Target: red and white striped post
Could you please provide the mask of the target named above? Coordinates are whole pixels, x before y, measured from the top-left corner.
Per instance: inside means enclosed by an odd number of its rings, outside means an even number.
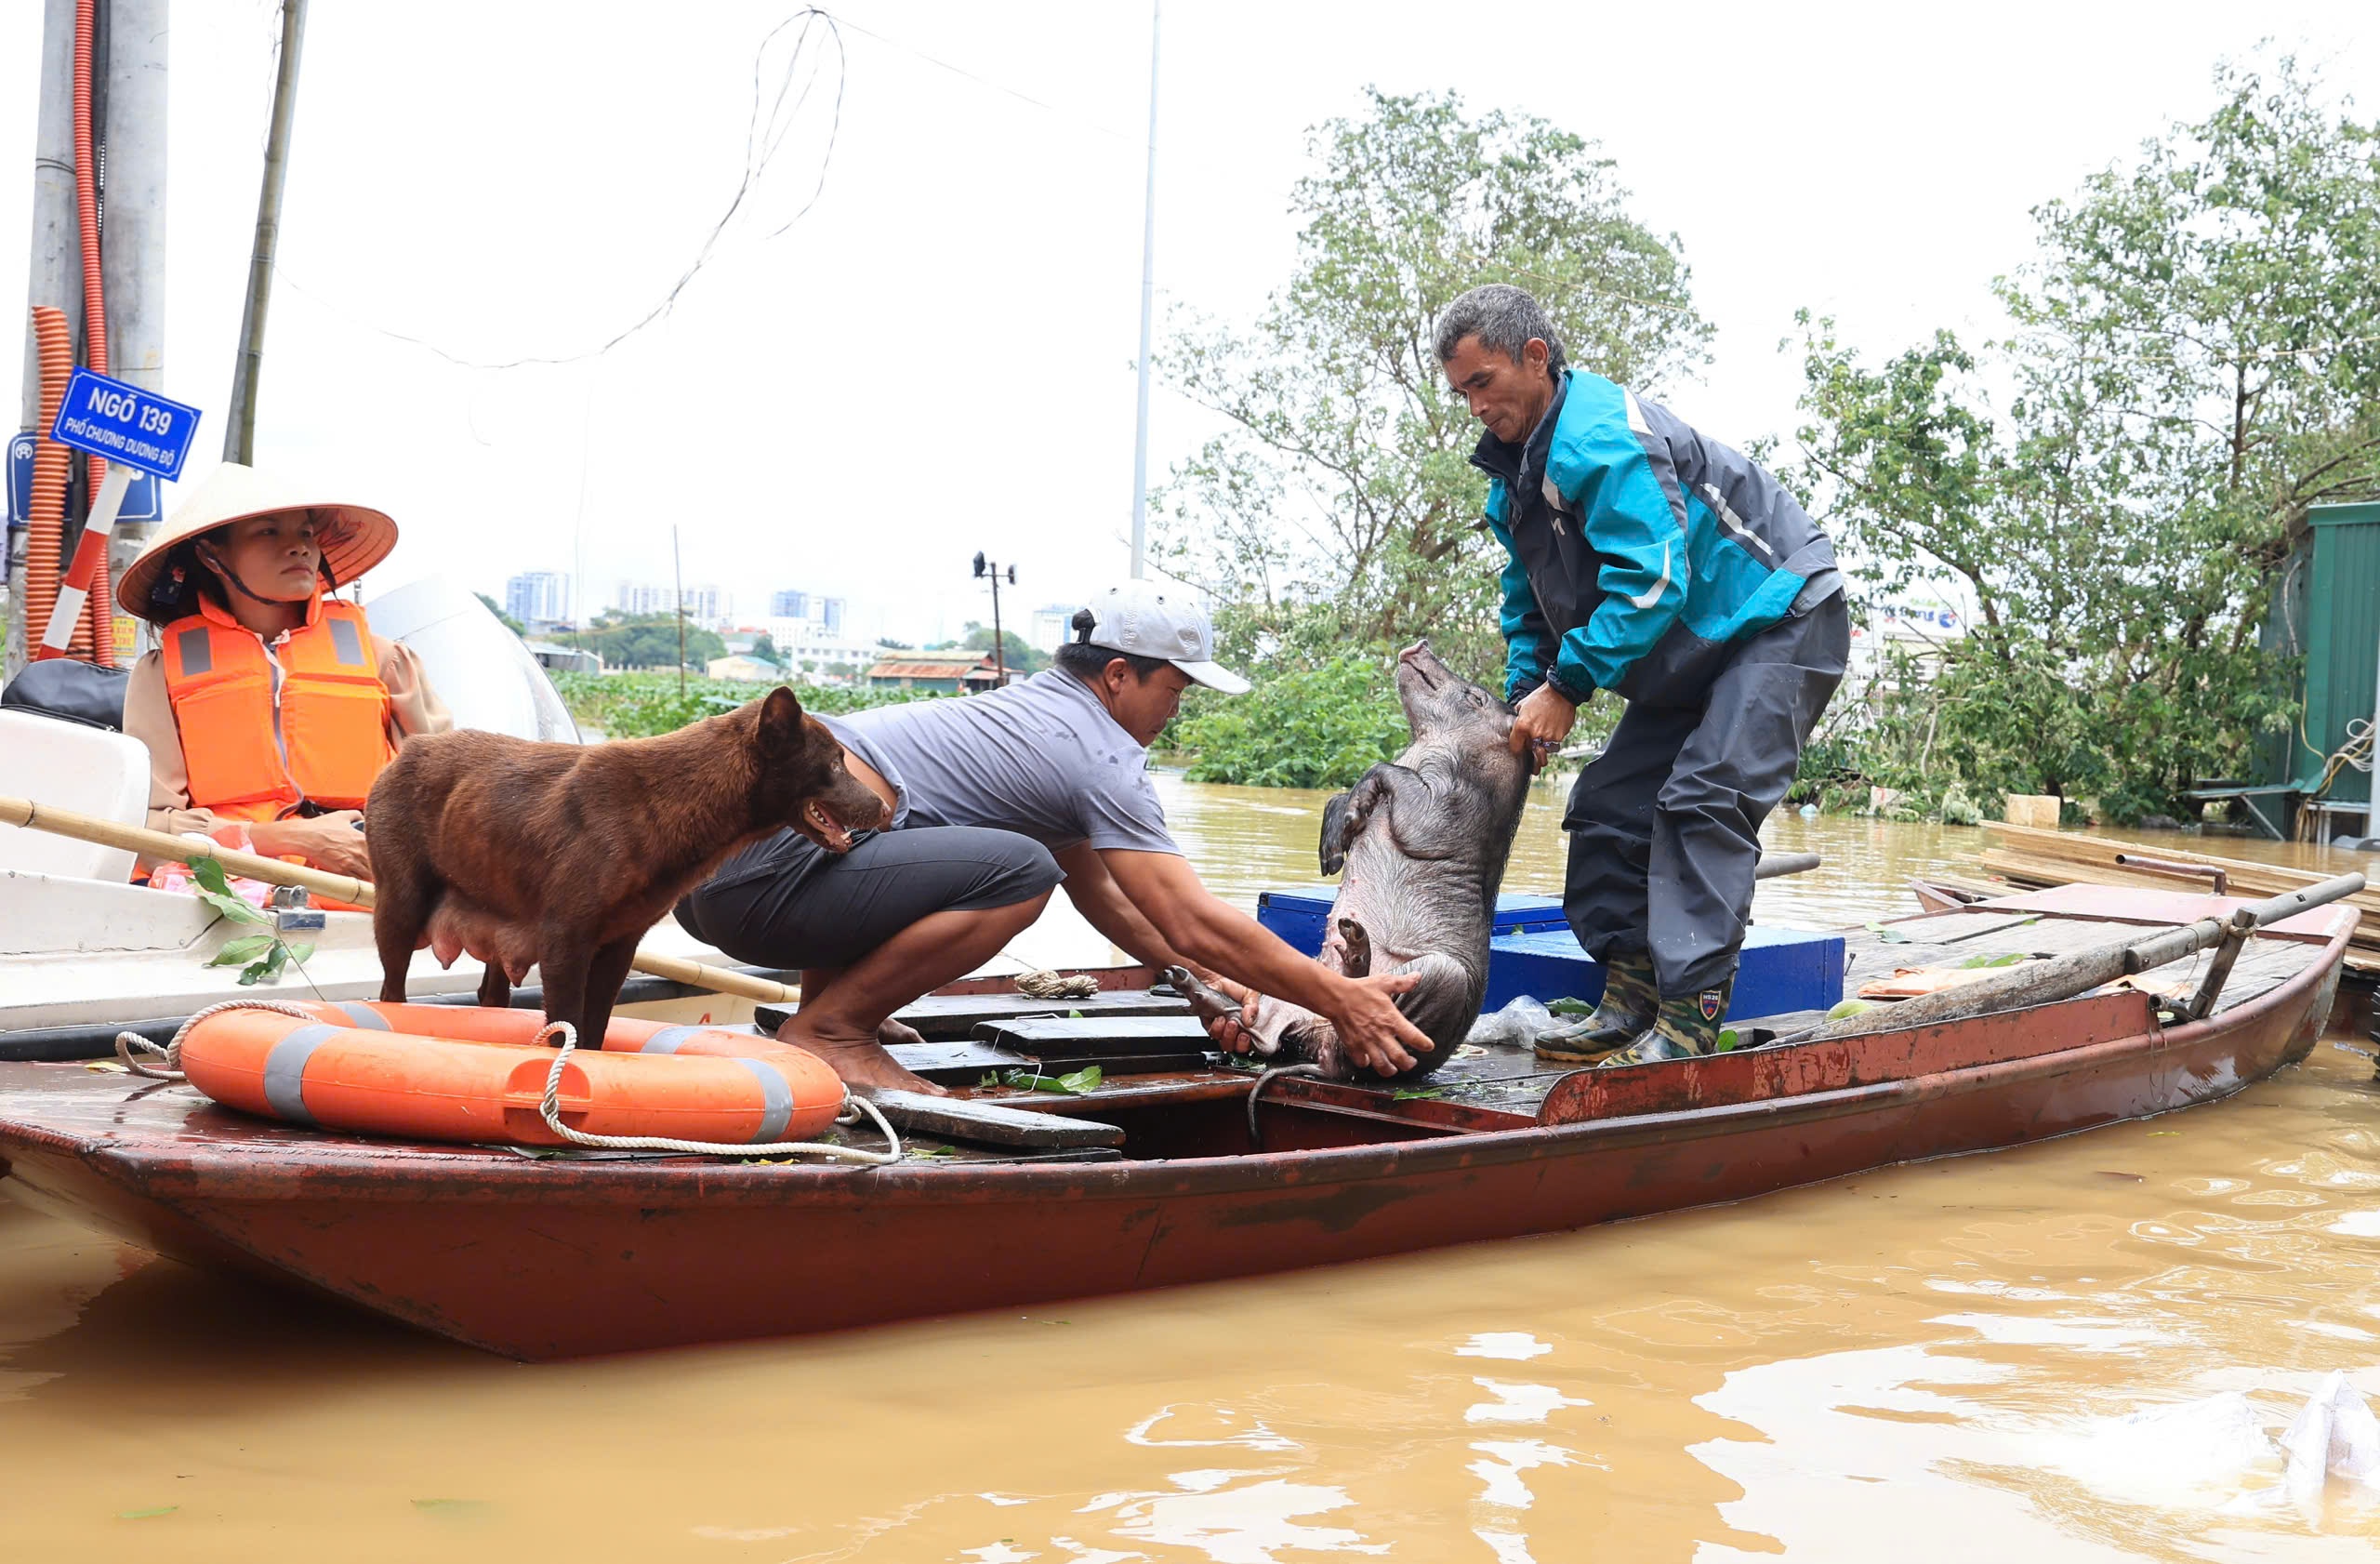
[[[106,470],[76,550],[62,582],[34,661],[46,660],[65,656],[83,615],[91,584],[107,551],[111,537],[136,469],[121,462],[110,462]]]

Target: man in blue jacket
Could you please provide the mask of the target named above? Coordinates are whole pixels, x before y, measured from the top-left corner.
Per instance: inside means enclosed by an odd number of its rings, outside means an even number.
[[[1794,779],[1800,751],[1845,670],[1850,630],[1831,542],[1779,484],[1752,461],[1611,381],[1567,365],[1561,338],[1535,299],[1517,286],[1488,284],[1456,298],[1436,323],[1434,346],[1450,383],[1487,429],[1471,460],[1491,477],[1485,519],[1510,555],[1501,577],[1507,699],[1516,704],[1515,748],[1554,749],[1571,733],[1578,709],[1600,688],[1628,701],[1606,750],[1578,777],[1563,824],[1571,834],[1564,911],[1583,948],[1605,966],[1607,987],[1595,1014],[1538,1042],[1548,1060],[1632,1064],[1713,1052],[1728,1002],[1752,895],[1761,825]]]

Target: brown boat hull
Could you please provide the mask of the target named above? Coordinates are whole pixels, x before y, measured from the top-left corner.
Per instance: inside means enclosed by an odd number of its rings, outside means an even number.
[[[882,1169],[637,1162],[548,1163],[482,1152],[339,1141],[258,1125],[213,1107],[126,1102],[123,1080],[1,1066],[0,1154],[31,1201],[193,1263],[289,1279],[448,1337],[519,1359],[542,1359],[838,1328],[1257,1274],[1582,1226],[1737,1199],[1904,1160],[2003,1147],[2223,1097],[2305,1054],[2317,1040],[2337,983],[2343,932],[2299,975],[2212,1021],[2161,1030],[2140,994],[2112,994],[1978,1022],[1859,1040],[1860,1054],[1789,1050],[1696,1062],[1693,1074],[1611,1071],[1589,1120],[1482,1133],[1400,1126],[1414,1138],[1333,1145],[1355,1123],[1270,1103],[1263,1110],[1298,1149],[1099,1163],[907,1165]],[[1226,1135],[1244,1106],[1231,1100],[1173,1108],[1167,1135]],[[1549,1119],[1580,1106],[1583,1087],[1548,1098]],[[154,1113],[158,1133],[126,1133]],[[1646,1095],[1637,1112],[1614,1092]]]

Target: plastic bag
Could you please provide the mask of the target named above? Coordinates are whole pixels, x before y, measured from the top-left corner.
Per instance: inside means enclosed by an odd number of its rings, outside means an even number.
[[[1532,997],[1524,995],[1514,999],[1500,1011],[1476,1020],[1466,1040],[1472,1044],[1530,1048],[1537,1039],[1561,1024],[1544,1005]]]
[[[164,861],[152,869],[149,881],[150,889],[189,895],[198,891],[197,883],[187,863]],[[205,835],[193,831],[185,834],[196,840],[211,841],[217,845],[242,852],[254,852],[254,846],[244,822],[220,821],[212,832]],[[262,909],[270,905],[274,887],[261,881],[235,876],[227,878],[231,892]]]
[[[2291,1498],[2305,1504],[2320,1495],[2327,1477],[2334,1475],[2380,1489],[2380,1421],[2343,1372],[2333,1371],[2321,1383],[2279,1440],[2288,1461],[2284,1487]]]

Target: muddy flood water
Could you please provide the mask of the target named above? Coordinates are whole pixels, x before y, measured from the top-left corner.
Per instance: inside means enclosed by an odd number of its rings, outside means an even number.
[[[524,1368],[318,1305],[204,1277],[0,1200],[0,1559],[860,1561],[1288,1564],[1347,1557],[1431,1561],[2373,1559],[2380,1496],[2339,1483],[2306,1505],[2279,1500],[2280,1460],[2264,1446],[2332,1369],[2380,1399],[2380,1089],[2343,1030],[2303,1065],[2222,1103],[2019,1150],[1906,1166],[1720,1208],[1324,1271],[826,1337]],[[1913,911],[1902,881],[1970,855],[1979,832],[1858,820],[1780,818],[1772,844],[1823,853],[1823,870],[1763,888],[1757,918],[1817,927]],[[1312,883],[1319,796],[1189,786],[1166,779],[1168,809],[1210,882],[1244,906],[1264,886]],[[1560,848],[1552,795],[1532,806],[1508,886],[1556,890]],[[1038,935],[1035,951],[1097,959],[1063,922]],[[2343,855],[2265,848],[2314,868],[2371,868]]]

